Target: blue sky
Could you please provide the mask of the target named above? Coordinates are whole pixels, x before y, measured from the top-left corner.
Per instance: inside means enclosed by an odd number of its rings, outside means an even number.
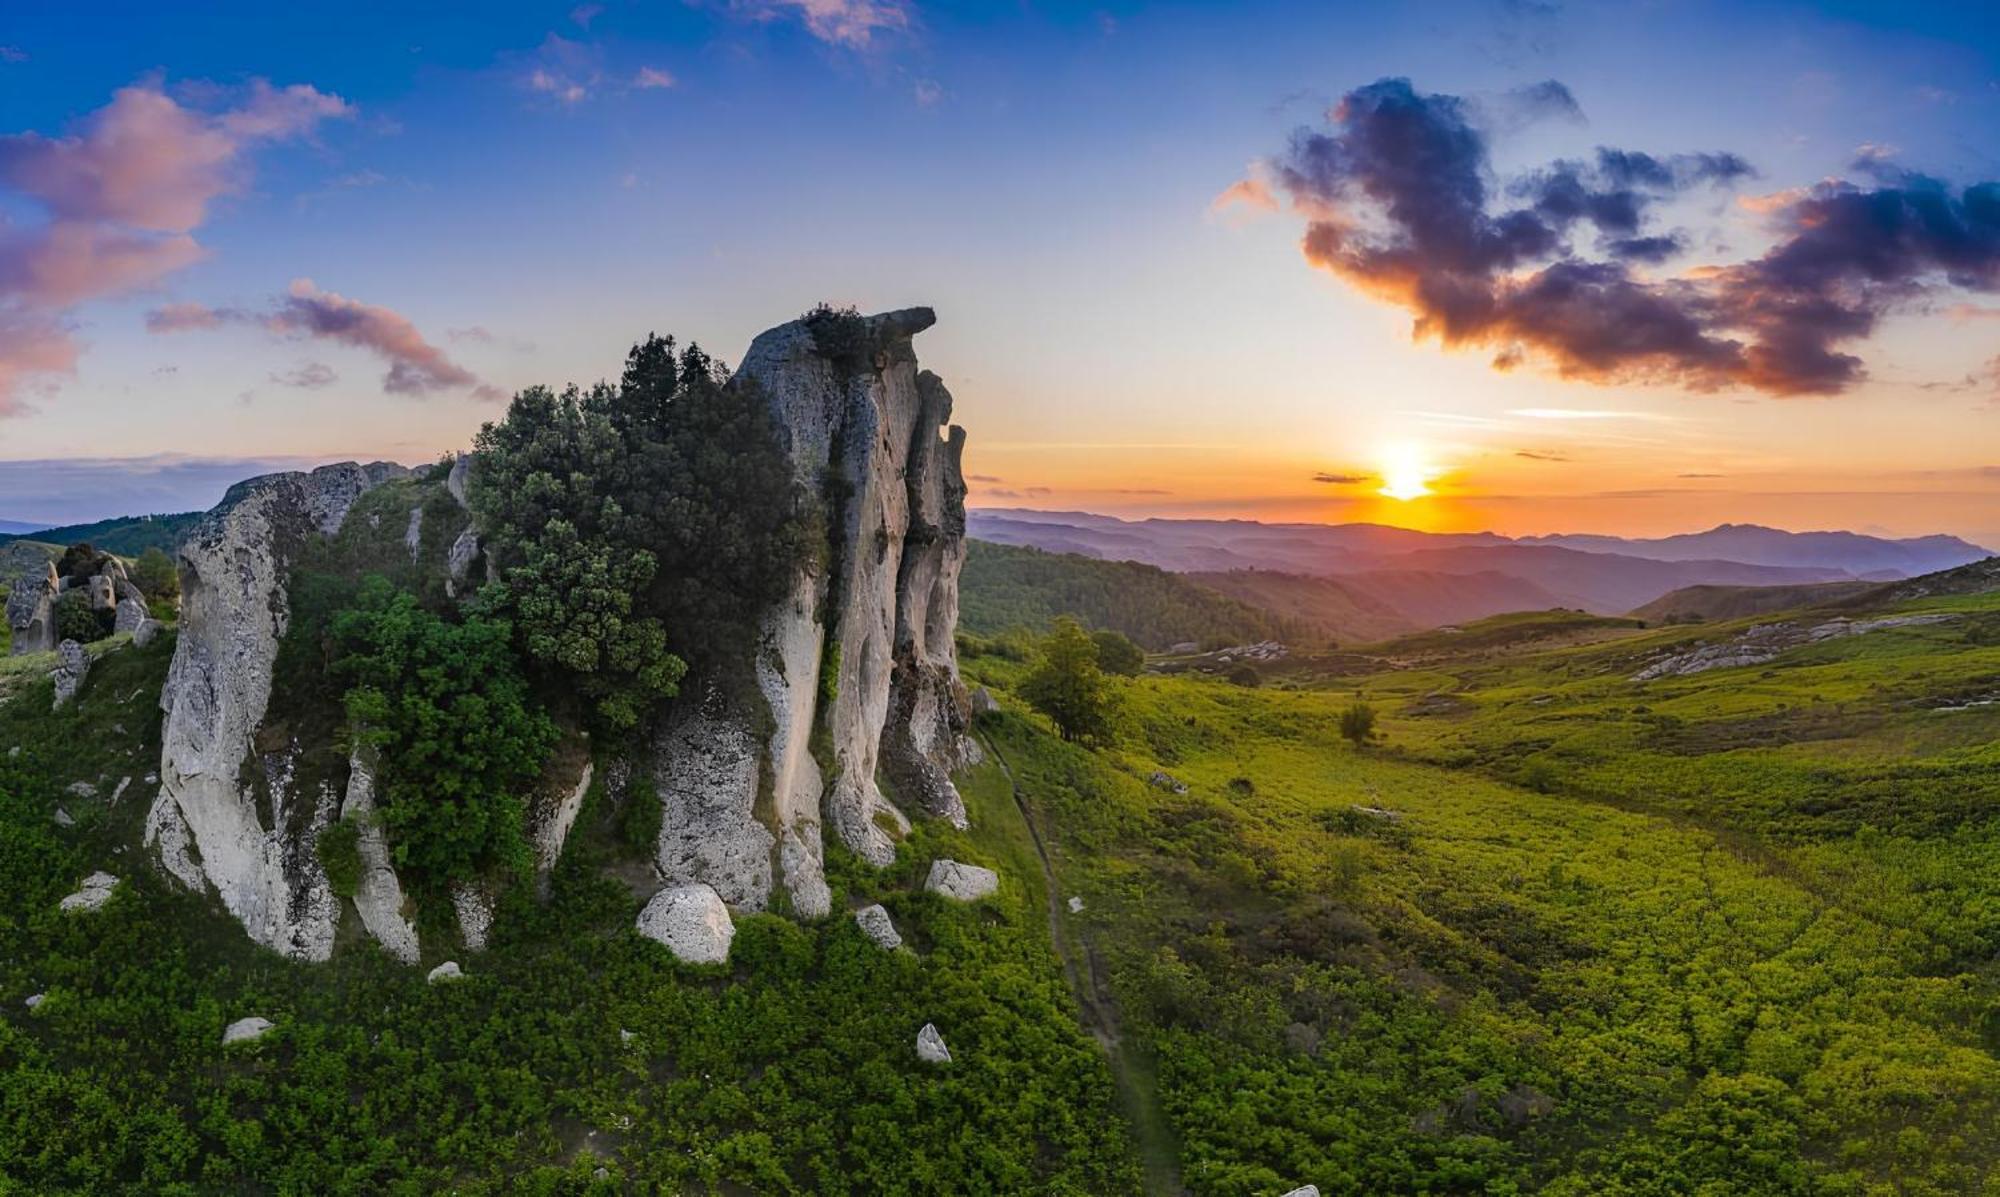
[[[56,138],[83,143],[122,89],[155,95],[224,143],[225,162],[197,182],[197,220],[157,196],[91,221],[106,236],[140,222],[152,265],[126,283],[95,259],[15,285],[16,368],[0,425],[0,517],[58,520],[213,501],[229,473],[351,456],[423,460],[462,445],[516,387],[612,374],[626,345],[649,330],[675,333],[732,359],[755,332],[827,299],[873,309],[929,302],[942,319],[918,347],[958,395],[978,501],[1163,514],[1386,520],[1428,526],[1659,532],[1727,519],[2000,537],[2000,415],[1987,365],[2000,353],[2000,299],[1932,278],[1847,349],[1866,365],[1839,393],[1802,397],[1627,374],[1567,379],[1546,361],[1499,373],[1488,350],[1412,338],[1413,310],[1306,261],[1295,194],[1273,211],[1214,201],[1283,156],[1294,127],[1328,128],[1328,106],[1385,76],[1476,105],[1493,184],[1604,144],[1665,155],[1732,152],[1756,172],[1724,193],[1699,187],[1662,201],[1658,221],[1686,235],[1676,272],[1756,257],[1778,238],[1745,201],[1856,174],[1860,153],[1959,188],[2000,178],[2000,32],[1968,6],[1915,4],[951,5],[912,0],[605,2],[599,5],[495,3],[440,16],[413,4],[37,6],[0,24],[0,127],[31,166]],[[0,260],[68,218],[21,168],[0,187]],[[1370,486],[1330,490],[1314,473],[1361,478],[1420,457],[1437,501],[1384,508]],[[1580,116],[1510,118],[1503,97],[1547,79],[1562,83]]]

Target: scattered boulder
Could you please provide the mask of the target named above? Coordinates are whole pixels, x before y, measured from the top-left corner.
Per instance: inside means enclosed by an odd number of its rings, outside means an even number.
[[[435,985],[440,983],[456,981],[464,979],[465,975],[456,961],[445,961],[434,968],[427,974],[427,983]]]
[[[1081,914],[1085,908],[1084,903],[1080,896],[1070,896],[1067,901],[1067,908],[1071,914]]]
[[[1000,713],[1001,707],[997,700],[986,687],[980,686],[973,691],[970,698],[972,712],[975,717],[994,715]]]
[[[12,582],[5,604],[6,619],[12,632],[11,654],[16,655],[51,651],[56,648],[54,602],[61,584],[53,563],[44,562],[39,566],[20,575]]]
[[[143,600],[131,598],[117,600],[113,628],[114,633],[134,633],[151,617]]]
[[[225,1046],[246,1042],[252,1042],[261,1038],[274,1028],[274,1024],[269,1020],[259,1016],[251,1016],[233,1022],[225,1029],[222,1042]]]
[[[95,798],[98,792],[97,787],[90,782],[78,780],[66,787],[65,792],[74,797],[85,799]]]
[[[53,820],[58,827],[69,828],[75,826],[75,820],[65,809],[59,806],[54,812]]]
[[[57,647],[58,665],[50,672],[55,684],[54,706],[60,707],[72,700],[80,689],[90,669],[90,658],[85,649],[73,640],[64,640]]]
[[[1174,643],[1167,652],[1172,655],[1193,655],[1200,651],[1199,643],[1191,641]]]
[[[456,538],[448,551],[447,558],[448,575],[446,585],[447,597],[457,597],[460,587],[468,580],[472,568],[480,554],[480,543],[474,526],[469,524]]]
[[[865,935],[883,949],[894,950],[901,946],[902,940],[885,908],[879,904],[873,904],[854,911],[854,920]]]
[[[921,1061],[931,1064],[948,1064],[952,1062],[952,1056],[936,1027],[933,1023],[926,1023],[917,1035],[915,1043],[916,1054]]]
[[[148,618],[133,630],[133,644],[137,647],[145,647],[154,640],[163,625],[157,620]]]
[[[620,1028],[619,1033],[620,1041],[621,1045],[629,1045],[637,1039],[637,1034],[627,1029]]]
[[[122,778],[114,788],[107,804],[116,806],[132,782],[132,778],[128,775]]]
[[[925,890],[958,901],[971,902],[997,893],[999,879],[996,873],[989,869],[948,859],[938,859],[933,862],[925,883]]]
[[[37,993],[27,997],[24,1001],[24,1006],[31,1011],[35,1009],[47,999],[45,993]]]
[[[640,934],[664,945],[678,958],[686,962],[701,964],[721,964],[727,961],[734,930],[727,906],[713,888],[705,883],[696,882],[671,887],[660,892],[651,899],[638,917],[637,928]]]
[[[97,910],[106,903],[119,883],[119,878],[99,870],[83,880],[79,890],[61,899],[60,910],[67,912],[89,912]]]
[[[1171,792],[1178,795],[1183,795],[1189,793],[1189,787],[1185,784],[1164,771],[1155,771],[1150,776],[1148,780],[1153,787]]]

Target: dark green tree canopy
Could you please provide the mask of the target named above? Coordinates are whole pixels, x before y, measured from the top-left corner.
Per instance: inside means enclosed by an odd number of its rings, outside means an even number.
[[[1042,641],[1040,660],[1021,686],[1021,693],[1034,708],[1051,719],[1064,740],[1104,740],[1110,733],[1113,698],[1108,681],[1098,662],[1098,647],[1079,622],[1066,617],[1056,620],[1051,634]]]

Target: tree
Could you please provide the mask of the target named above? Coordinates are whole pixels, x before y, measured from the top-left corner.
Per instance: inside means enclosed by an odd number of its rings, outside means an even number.
[[[93,642],[109,634],[110,626],[105,613],[93,610],[87,592],[79,587],[65,592],[54,603],[54,618],[58,640],[73,640],[81,644]]]
[[[1375,732],[1376,712],[1372,706],[1358,699],[1341,713],[1339,720],[1339,733],[1358,748],[1365,746]]]
[[[1097,649],[1099,666],[1108,673],[1124,676],[1137,676],[1142,671],[1145,661],[1144,651],[1128,637],[1116,631],[1106,629],[1093,632],[1091,638]]]
[[[511,618],[533,663],[563,671],[613,730],[632,727],[648,707],[675,694],[688,663],[746,657],[754,650],[756,621],[789,587],[818,529],[808,496],[795,478],[767,406],[749,385],[730,382],[719,365],[693,345],[677,355],[672,340],[651,335],[630,351],[621,383],[555,393],[541,386],[517,394],[504,420],[481,430],[468,494],[498,578],[483,600],[492,613]]]
[[[1035,709],[1052,719],[1063,739],[1071,741],[1103,739],[1109,733],[1113,699],[1108,682],[1098,662],[1098,648],[1079,622],[1066,617],[1056,620],[1051,634],[1042,641],[1040,661],[1021,686],[1022,695]]]
[[[57,572],[60,576],[79,580],[94,575],[107,554],[99,552],[88,542],[79,542],[66,547],[57,565]]]
[[[134,562],[131,576],[133,583],[150,599],[171,599],[179,594],[178,572],[173,560],[157,546],[148,546]]]
[[[331,673],[350,683],[343,704],[359,738],[379,750],[380,813],[397,861],[411,867],[419,883],[436,889],[495,870],[524,871],[531,862],[521,790],[537,777],[558,735],[553,721],[533,703],[513,649],[513,629],[505,622],[476,615],[455,624],[421,607],[413,594],[398,590],[380,575],[364,579],[350,608],[333,617]]]

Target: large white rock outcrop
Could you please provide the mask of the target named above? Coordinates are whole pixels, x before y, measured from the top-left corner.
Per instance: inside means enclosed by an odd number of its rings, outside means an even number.
[[[762,909],[781,885],[794,911],[811,918],[830,913],[823,866],[822,825],[830,826],[843,844],[878,867],[890,863],[909,820],[877,783],[883,777],[908,809],[963,823],[964,809],[948,773],[968,758],[970,709],[957,673],[952,635],[964,545],[963,431],[948,427],[952,398],[936,376],[920,371],[910,341],[936,320],[929,308],[914,308],[838,323],[840,346],[822,345],[814,330],[830,323],[805,319],[771,329],[753,340],[738,376],[755,384],[775,415],[798,481],[826,499],[829,542],[822,557],[800,573],[790,595],[765,616],[754,681],[762,712],[712,695],[669,716],[655,735],[655,768],[665,808],[657,864],[668,882],[704,882],[739,909]],[[817,730],[824,752],[812,751]]]
[[[404,915],[405,895],[393,867],[385,833],[375,817],[375,775],[378,764],[373,750],[358,747],[351,756],[349,778],[339,817],[354,823],[361,870],[352,900],[367,932],[393,956],[407,965],[418,963],[421,947],[414,924]]]
[[[996,893],[998,889],[998,875],[989,869],[948,859],[934,860],[925,880],[926,891],[954,900],[965,902],[975,901]]]
[[[26,570],[12,581],[5,605],[5,613],[12,635],[10,652],[14,655],[53,651],[57,645],[53,604],[59,592],[60,582],[53,563],[45,563],[41,568]]]
[[[148,839],[159,844],[174,876],[210,885],[255,941],[299,959],[325,960],[331,952],[339,908],[314,851],[317,833],[334,814],[333,794],[295,794],[288,754],[256,752],[255,738],[270,702],[273,666],[290,615],[285,585],[291,561],[310,538],[335,533],[356,500],[370,488],[409,472],[399,465],[342,463],[303,473],[276,474],[239,483],[192,531],[179,551],[182,610],[179,636],[161,700],[163,710],[161,790],[148,821]],[[264,767],[245,776],[245,763],[260,760]]]

